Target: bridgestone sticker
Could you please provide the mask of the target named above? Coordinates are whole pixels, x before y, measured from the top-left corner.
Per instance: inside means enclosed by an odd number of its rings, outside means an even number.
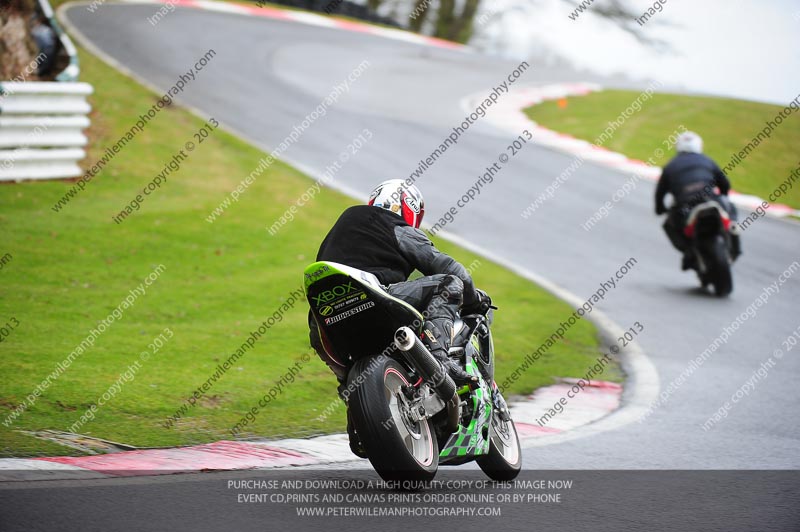
[[[368,302],[353,308],[342,313],[338,315],[325,319],[325,324],[328,325],[332,324],[350,317],[355,314],[362,312],[362,311],[375,306],[375,302],[369,301]]]

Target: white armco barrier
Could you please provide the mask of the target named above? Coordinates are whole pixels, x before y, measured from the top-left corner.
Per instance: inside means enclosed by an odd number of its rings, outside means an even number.
[[[0,181],[31,179],[44,179],[76,177],[83,173],[77,163],[86,156],[83,148],[88,142],[82,131],[89,126],[88,115],[91,109],[85,98],[94,91],[90,84],[71,82],[0,82]]]

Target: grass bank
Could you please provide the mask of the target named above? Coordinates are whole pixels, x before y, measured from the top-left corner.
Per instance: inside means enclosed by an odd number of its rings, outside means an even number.
[[[305,304],[295,305],[223,375],[217,369],[260,323],[275,312],[300,284],[304,267],[314,259],[319,242],[337,217],[353,200],[326,188],[295,215],[295,219],[271,237],[266,229],[312,184],[308,177],[280,161],[265,170],[220,219],[210,224],[205,218],[257,166],[264,153],[222,130],[214,130],[143,204],[120,224],[111,221],[206,123],[180,108],[171,105],[162,112],[58,213],[51,208],[73,184],[66,182],[33,182],[0,185],[0,230],[4,236],[0,256],[11,255],[0,271],[0,319],[19,323],[0,344],[0,423],[83,342],[108,316],[120,313],[9,426],[0,424],[0,455],[9,456],[76,453],[22,433],[47,429],[66,431],[102,401],[90,420],[81,424],[79,433],[138,446],[172,446],[202,443],[231,437],[229,430],[295,362],[309,358],[298,375],[241,436],[263,437],[330,433],[344,430],[344,408],[322,421],[314,420],[336,398],[335,379],[308,347]],[[473,275],[500,307],[495,323],[498,380],[513,371],[521,359],[548,337],[573,310],[543,290],[500,267],[442,241],[440,246],[465,264],[481,260]],[[93,84],[91,146],[84,166],[91,166],[158,97],[81,49],[82,80]],[[597,355],[597,334],[592,324],[582,320],[509,390],[518,394],[552,382],[554,376],[582,376]],[[174,425],[164,424],[199,387],[217,373],[217,379]],[[137,289],[156,268],[162,272],[139,294]],[[163,333],[157,353],[150,344]],[[132,291],[137,295],[132,304],[123,305]],[[618,372],[606,376],[619,380]]]
[[[646,161],[680,125],[697,132],[705,139],[705,152],[723,168],[763,130],[767,121],[774,121],[777,114],[783,110],[781,106],[724,98],[692,96],[658,93],[643,104],[642,109],[626,120],[604,147]],[[752,149],[746,159],[727,172],[735,190],[765,198],[799,166],[797,147],[800,143],[800,113],[795,112],[775,128],[771,135]],[[528,116],[545,127],[589,141],[599,137],[610,121],[614,121],[638,96],[638,91],[605,90],[567,99],[567,104],[564,108],[555,101],[548,101],[525,109]],[[779,201],[800,209],[800,187],[795,186]],[[666,150],[664,156],[654,160],[661,167],[674,155],[674,151]]]

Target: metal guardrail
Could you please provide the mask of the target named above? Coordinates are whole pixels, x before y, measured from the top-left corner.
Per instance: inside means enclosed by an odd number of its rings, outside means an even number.
[[[61,27],[48,0],[38,0],[38,2],[43,14],[47,19],[50,26],[57,34],[65,51],[69,57],[69,65],[54,78],[58,81],[77,81],[79,76],[79,63],[77,51],[73,43],[68,35]]]
[[[77,163],[85,157],[84,146],[88,143],[83,131],[89,125],[88,115],[91,108],[85,98],[94,91],[90,84],[76,82],[0,82],[0,181],[76,177],[81,175],[82,171]]]

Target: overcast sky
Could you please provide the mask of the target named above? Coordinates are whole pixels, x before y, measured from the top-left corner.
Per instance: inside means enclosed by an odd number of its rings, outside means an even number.
[[[612,23],[591,15],[591,7],[574,21],[569,18],[570,6],[561,0],[525,0],[532,6],[525,17],[517,13],[503,15],[502,22],[487,27],[491,40],[516,57],[522,57],[543,45],[569,59],[579,67],[589,68],[605,74],[625,72],[636,77],[649,77],[662,80],[667,84],[681,85],[692,91],[785,104],[800,94],[800,0],[666,0],[662,10],[643,26],[643,31],[670,43],[674,51],[661,54],[644,46]],[[484,0],[484,10],[494,10],[522,0]],[[654,3],[644,0],[632,0],[630,4],[643,12]]]

